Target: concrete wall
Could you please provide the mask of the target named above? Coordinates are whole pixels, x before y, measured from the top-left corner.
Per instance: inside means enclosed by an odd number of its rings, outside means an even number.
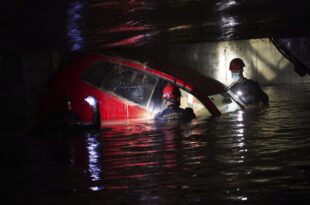
[[[163,46],[154,50],[150,55],[154,58],[158,60],[174,64],[190,67],[205,75],[210,76],[218,80],[227,85],[232,83],[231,75],[228,69],[230,60],[236,57],[242,58],[246,64],[244,76],[258,81],[262,85],[288,84],[293,83],[310,83],[310,77],[308,76],[301,77],[294,71],[294,67],[276,48],[269,39],[255,39],[251,40],[230,41],[213,43],[191,44]]]

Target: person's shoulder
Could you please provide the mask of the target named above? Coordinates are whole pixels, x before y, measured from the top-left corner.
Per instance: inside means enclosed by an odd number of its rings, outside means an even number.
[[[254,86],[258,85],[259,87],[259,84],[257,80],[249,79],[245,78],[244,81],[244,83],[252,85],[256,85]]]
[[[229,88],[235,87],[238,83],[238,81],[236,81],[232,83],[229,85]]]
[[[241,83],[245,83],[254,82],[254,80],[244,77],[243,76],[242,80],[240,80]]]
[[[228,87],[233,90],[234,89],[242,85],[242,80],[239,80],[234,82]]]

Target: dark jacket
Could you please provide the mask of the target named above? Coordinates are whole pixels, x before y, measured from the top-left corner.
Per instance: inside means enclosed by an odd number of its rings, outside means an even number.
[[[243,78],[239,80],[231,85],[230,88],[234,93],[238,94],[239,91],[243,94],[239,95],[239,96],[244,103],[248,105],[251,104],[255,104],[261,102],[266,105],[269,103],[269,98],[267,94],[263,91],[257,81],[250,80],[250,79]]]
[[[196,116],[194,113],[192,108],[188,108],[184,109],[180,108],[176,105],[170,105],[170,106],[161,112],[156,114],[155,119],[156,121],[171,122],[175,121],[179,121],[183,122],[191,120],[197,117]]]

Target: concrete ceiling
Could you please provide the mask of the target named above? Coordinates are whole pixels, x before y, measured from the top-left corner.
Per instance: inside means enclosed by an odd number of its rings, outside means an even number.
[[[130,47],[149,46],[163,44],[173,44],[197,42],[210,42],[226,40],[246,39],[268,37],[282,38],[293,37],[306,37],[310,35],[310,7],[307,0],[303,1],[268,0],[135,0],[25,0],[0,0],[0,52],[24,52],[57,50],[62,51],[79,51],[105,49],[123,47]]]

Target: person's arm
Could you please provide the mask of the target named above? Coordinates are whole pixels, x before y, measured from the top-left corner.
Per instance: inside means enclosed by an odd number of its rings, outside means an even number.
[[[269,103],[269,98],[267,94],[263,91],[262,92],[262,102],[266,105],[270,104]]]
[[[269,99],[268,95],[264,92],[258,82],[256,80],[255,84],[256,82],[256,87],[258,96],[260,100],[263,104],[268,105],[269,103]]]

